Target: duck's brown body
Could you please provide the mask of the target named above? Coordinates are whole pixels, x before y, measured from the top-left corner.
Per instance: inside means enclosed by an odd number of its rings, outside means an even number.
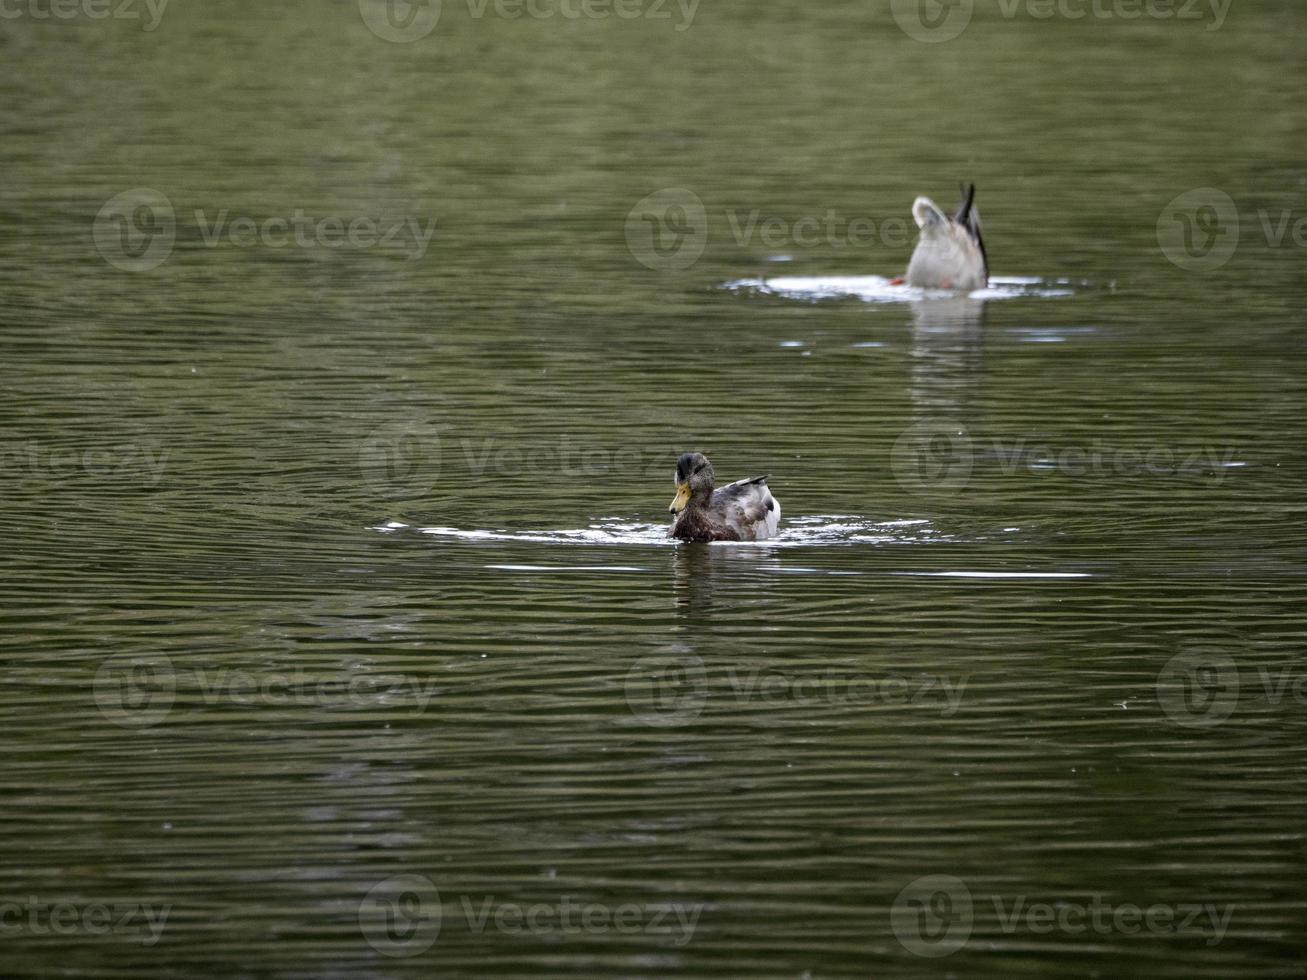
[[[704,456],[697,454],[683,454],[678,462],[677,477],[678,494],[670,509],[676,515],[668,535],[682,541],[703,543],[715,541],[758,541],[774,536],[779,528],[780,505],[771,493],[764,477],[738,481],[717,489],[713,489],[713,470]]]
[[[706,543],[714,541],[741,541],[739,533],[723,522],[714,520],[702,509],[691,510],[687,509],[679,514],[673,523],[669,536],[688,542]]]

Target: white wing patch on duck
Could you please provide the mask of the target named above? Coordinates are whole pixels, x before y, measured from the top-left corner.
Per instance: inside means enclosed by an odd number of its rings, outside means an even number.
[[[737,529],[744,540],[762,540],[775,536],[779,528],[781,509],[779,503],[771,493],[766,482],[768,478],[762,477],[740,480],[714,490],[712,502],[712,508],[725,516],[727,521]]]

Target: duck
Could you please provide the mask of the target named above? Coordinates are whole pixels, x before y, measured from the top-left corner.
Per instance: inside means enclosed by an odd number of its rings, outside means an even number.
[[[718,488],[714,488],[715,476],[713,466],[701,452],[681,454],[676,464],[675,480],[677,491],[668,511],[674,515],[668,537],[688,542],[737,541],[759,541],[776,536],[780,521],[781,507],[767,485],[768,476],[739,480]]]
[[[979,213],[975,206],[975,183],[962,187],[962,200],[954,216],[950,218],[928,197],[918,196],[911,210],[921,232],[905,277],[907,285],[927,289],[946,289],[967,292],[985,288],[988,283],[988,266]]]

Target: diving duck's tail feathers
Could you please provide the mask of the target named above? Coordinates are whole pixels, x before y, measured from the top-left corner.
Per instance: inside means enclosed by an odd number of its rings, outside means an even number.
[[[955,222],[969,226],[977,186],[973,183],[960,184],[962,199],[955,216]]]
[[[980,251],[986,276],[988,276],[988,259],[981,228],[981,221],[979,212],[975,205],[976,184],[972,183],[960,184],[962,199],[954,219],[957,223],[966,229]]]

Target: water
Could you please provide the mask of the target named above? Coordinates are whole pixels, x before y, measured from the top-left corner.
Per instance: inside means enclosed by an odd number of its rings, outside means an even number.
[[[433,34],[408,45],[378,40],[349,2],[280,9],[234,2],[168,6],[154,31],[118,17],[0,20],[0,350],[4,845],[0,852],[0,936],[5,974],[87,976],[1283,976],[1301,973],[1307,904],[1304,502],[1303,252],[1291,230],[1307,211],[1300,94],[1305,11],[1288,1],[1236,3],[1223,22],[1037,18],[982,2],[962,37],[937,45],[908,38],[886,4],[705,2],[692,20],[477,17],[449,1]],[[663,538],[677,453],[705,450],[724,480],[766,473],[785,511],[781,537],[761,545],[680,547]],[[909,205],[920,192],[950,204],[958,180],[976,181],[996,283],[986,294],[941,300],[884,284],[907,266]],[[151,196],[95,221],[107,201],[139,187],[163,196],[174,218],[171,247]],[[1200,269],[1231,227],[1207,187],[1230,196],[1239,225],[1228,262]],[[295,213],[361,228],[293,239]],[[637,202],[659,192],[666,225],[649,225]]]

